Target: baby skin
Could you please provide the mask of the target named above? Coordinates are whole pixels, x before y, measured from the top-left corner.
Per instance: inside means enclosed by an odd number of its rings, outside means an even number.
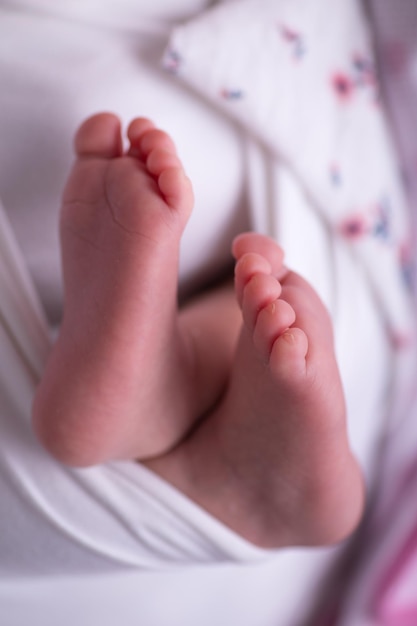
[[[344,398],[334,353],[331,322],[323,304],[308,283],[283,265],[283,252],[272,240],[252,232],[238,236],[231,247],[235,260],[235,285],[224,284],[178,308],[177,300],[179,248],[183,231],[192,210],[193,194],[171,139],[146,119],[136,118],[127,129],[128,150],[123,149],[119,120],[109,113],[88,118],[75,137],[76,160],[64,192],[61,214],[61,236],[65,297],[64,318],[35,398],[33,410],[33,426],[47,449],[63,463],[83,467],[115,459],[136,459],[142,462],[247,539],[263,547],[326,544],[341,540],[355,528],[362,514],[364,495],[362,476],[348,443]]]

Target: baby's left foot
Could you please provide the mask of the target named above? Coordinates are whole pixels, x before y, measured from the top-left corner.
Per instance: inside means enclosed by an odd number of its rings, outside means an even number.
[[[47,449],[62,461],[72,465],[90,465],[116,458],[148,457],[166,451],[181,438],[193,422],[195,413],[192,348],[178,320],[177,294],[179,249],[182,233],[192,209],[193,199],[191,185],[176,154],[172,140],[149,121],[141,118],[134,120],[128,128],[129,151],[123,152],[119,120],[111,114],[99,114],[85,121],[75,137],[76,159],[64,193],[61,214],[61,235],[65,292],[65,308],[63,321],[34,402],[34,427]]]

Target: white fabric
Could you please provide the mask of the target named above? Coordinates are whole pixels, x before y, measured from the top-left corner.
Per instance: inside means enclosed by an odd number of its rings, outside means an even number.
[[[134,2],[130,0],[90,0],[86,2],[82,0],[62,0],[58,3],[53,0],[2,0],[1,5],[7,8],[51,16],[62,17],[89,23],[136,30],[138,26],[149,31],[165,32],[172,22],[188,19],[194,15],[204,10],[214,2],[207,0],[154,0],[150,2]]]
[[[11,2],[0,1],[0,195],[49,319],[55,324],[59,322],[62,306],[62,293],[57,220],[61,193],[72,159],[72,137],[81,120],[98,111],[109,110],[119,113],[124,126],[136,115],[148,116],[172,134],[189,175],[193,181],[196,201],[193,215],[184,238],[181,266],[181,279],[184,290],[213,277],[230,259],[230,238],[249,226],[243,198],[244,170],[241,139],[238,131],[198,97],[180,88],[160,70],[160,60],[174,19],[191,15],[205,4],[200,0],[162,0],[154,3],[106,1],[102,3],[46,0]],[[162,6],[166,6],[166,16],[161,18]]]
[[[146,626],[236,624],[243,626],[298,626],[308,614],[341,548],[293,549],[269,553],[248,544],[144,468],[129,462],[78,471],[62,467],[44,453],[32,435],[29,421],[31,398],[49,343],[48,331],[24,264],[8,226],[0,230],[7,254],[1,256],[1,310],[0,445],[0,618],[9,626],[40,622],[44,625],[142,624]],[[192,267],[212,242],[222,252],[241,219],[235,212],[242,186],[242,162],[239,135],[220,114],[155,70],[147,72],[141,55],[160,52],[167,39],[156,34],[153,20],[151,48],[146,47],[145,19],[136,31],[132,20],[127,33],[118,22],[114,31],[84,14],[98,3],[74,3],[74,20],[64,19],[71,11],[70,3],[62,3],[62,11],[43,0],[40,13],[28,2],[0,2],[0,47],[13,55],[0,54],[2,73],[8,82],[0,97],[6,115],[0,117],[7,151],[0,152],[0,186],[11,220],[33,207],[37,221],[42,215],[43,187],[47,189],[50,211],[61,184],[58,174],[66,169],[68,159],[60,145],[84,115],[102,108],[121,110],[125,120],[140,112],[151,115],[169,129],[178,141],[192,179],[194,158],[200,202],[183,244],[183,279],[192,274]],[[372,486],[380,440],[391,398],[387,386],[392,374],[392,348],[385,324],[392,308],[384,316],[350,247],[339,242],[329,228],[324,211],[315,211],[298,172],[291,162],[272,159],[265,143],[247,137],[245,154],[255,227],[278,237],[287,250],[288,262],[313,281],[332,313],[343,380],[346,388],[352,444],[363,466],[368,484]],[[234,1],[223,5],[222,33],[236,27],[236,11],[250,3]],[[16,128],[25,118],[29,93],[33,116],[20,135]],[[51,287],[59,301],[59,278],[55,274],[45,286],[44,295]],[[395,326],[406,319],[406,305],[392,312]],[[132,97],[135,63],[141,67],[140,84]],[[25,242],[34,222],[33,215],[20,232]],[[270,3],[254,2],[257,18]],[[37,184],[28,185],[27,174],[35,167]],[[212,29],[212,13],[202,14],[208,29]],[[30,270],[41,278],[46,262]],[[170,50],[169,65],[175,70],[178,59]],[[117,0],[103,15],[117,14]],[[40,80],[42,97],[33,93]],[[274,3],[286,11],[288,2]],[[35,144],[38,138],[44,142],[42,150]],[[195,150],[200,140],[205,150]],[[265,101],[257,100],[262,113]],[[54,98],[45,97],[53,87]],[[48,263],[55,257],[47,252]],[[50,56],[52,42],[56,55]]]

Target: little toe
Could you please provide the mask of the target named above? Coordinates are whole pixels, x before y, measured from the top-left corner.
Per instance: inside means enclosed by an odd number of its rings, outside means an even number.
[[[237,261],[235,267],[235,292],[239,305],[242,306],[244,289],[253,276],[257,274],[271,275],[272,269],[270,263],[264,257],[259,254],[250,252],[242,255]]]
[[[280,283],[272,276],[259,273],[253,276],[246,285],[243,291],[242,304],[242,314],[245,325],[252,333],[254,329],[260,311],[278,299],[281,291]]]
[[[257,317],[253,335],[253,339],[254,345],[265,362],[269,361],[272,349],[277,339],[295,322],[296,316],[293,308],[284,300],[278,299],[266,306],[259,312]]]
[[[273,344],[269,361],[270,368],[274,375],[285,381],[289,385],[292,383],[299,384],[300,378],[304,377],[307,371],[306,357],[308,350],[308,339],[306,334],[300,329],[296,327],[292,327],[287,330],[278,337]]]
[[[109,159],[121,156],[122,152],[122,142],[120,125],[120,121],[114,114],[108,113],[101,113],[88,118],[79,128],[75,136],[74,144],[77,157],[88,158],[92,157]]]
[[[271,267],[271,271],[273,275],[278,277],[282,274],[284,253],[280,246],[272,239],[259,233],[249,232],[238,235],[234,240],[232,244],[232,251],[233,255],[236,259],[240,259],[244,255],[248,253],[255,253],[264,257],[269,263]]]

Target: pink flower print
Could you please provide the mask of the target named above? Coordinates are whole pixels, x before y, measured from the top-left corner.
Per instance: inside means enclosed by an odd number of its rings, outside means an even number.
[[[358,215],[353,215],[345,219],[341,224],[339,229],[341,234],[346,238],[352,240],[358,239],[366,235],[369,231],[368,225],[366,220],[362,214],[356,214]]]
[[[298,40],[300,37],[299,33],[291,29],[285,25],[281,25],[280,28],[283,39],[291,43]]]
[[[333,186],[336,187],[340,187],[342,184],[342,177],[340,168],[338,164],[334,162],[330,164],[329,171],[330,180]]]
[[[279,31],[284,42],[288,44],[291,50],[292,55],[295,59],[299,59],[303,57],[306,52],[306,48],[304,40],[300,33],[299,33],[285,25],[281,24],[278,25]]]
[[[391,229],[390,218],[390,206],[389,202],[387,198],[383,198],[375,207],[375,216],[374,220],[373,231],[372,231],[375,236],[388,241],[390,236]]]
[[[350,69],[348,72],[338,71],[331,76],[331,84],[334,91],[340,100],[345,102],[349,100],[357,89],[366,89],[370,90],[373,104],[379,104],[379,88],[377,74],[372,60],[367,57],[363,54],[356,52],[352,54]]]
[[[340,101],[345,102],[350,101],[355,86],[350,77],[346,74],[342,72],[337,72],[332,75],[331,80],[331,84],[333,89]]]
[[[225,88],[220,91],[220,95],[223,99],[228,100],[239,100],[243,98],[244,94],[243,90],[237,89],[229,89]]]
[[[379,104],[380,97],[379,90],[379,85],[376,70],[373,61],[362,54],[358,53],[354,53],[352,60],[353,74],[352,78],[358,88],[367,88],[371,91],[372,100],[375,104]]]
[[[413,247],[410,241],[408,241],[399,246],[399,260],[402,273],[404,281],[406,286],[411,289],[414,283],[414,262]]]
[[[340,226],[340,232],[345,237],[352,240],[367,235],[372,236],[387,244],[392,243],[391,238],[391,208],[388,198],[384,198],[373,206],[365,208],[360,212],[355,213],[343,220]]]
[[[168,71],[174,74],[178,73],[183,62],[183,60],[179,53],[175,50],[171,48],[167,52],[164,59],[163,64],[164,68]]]
[[[377,82],[376,72],[374,66],[373,62],[360,53],[354,53],[352,61],[354,77],[357,85],[365,85],[376,86]]]

